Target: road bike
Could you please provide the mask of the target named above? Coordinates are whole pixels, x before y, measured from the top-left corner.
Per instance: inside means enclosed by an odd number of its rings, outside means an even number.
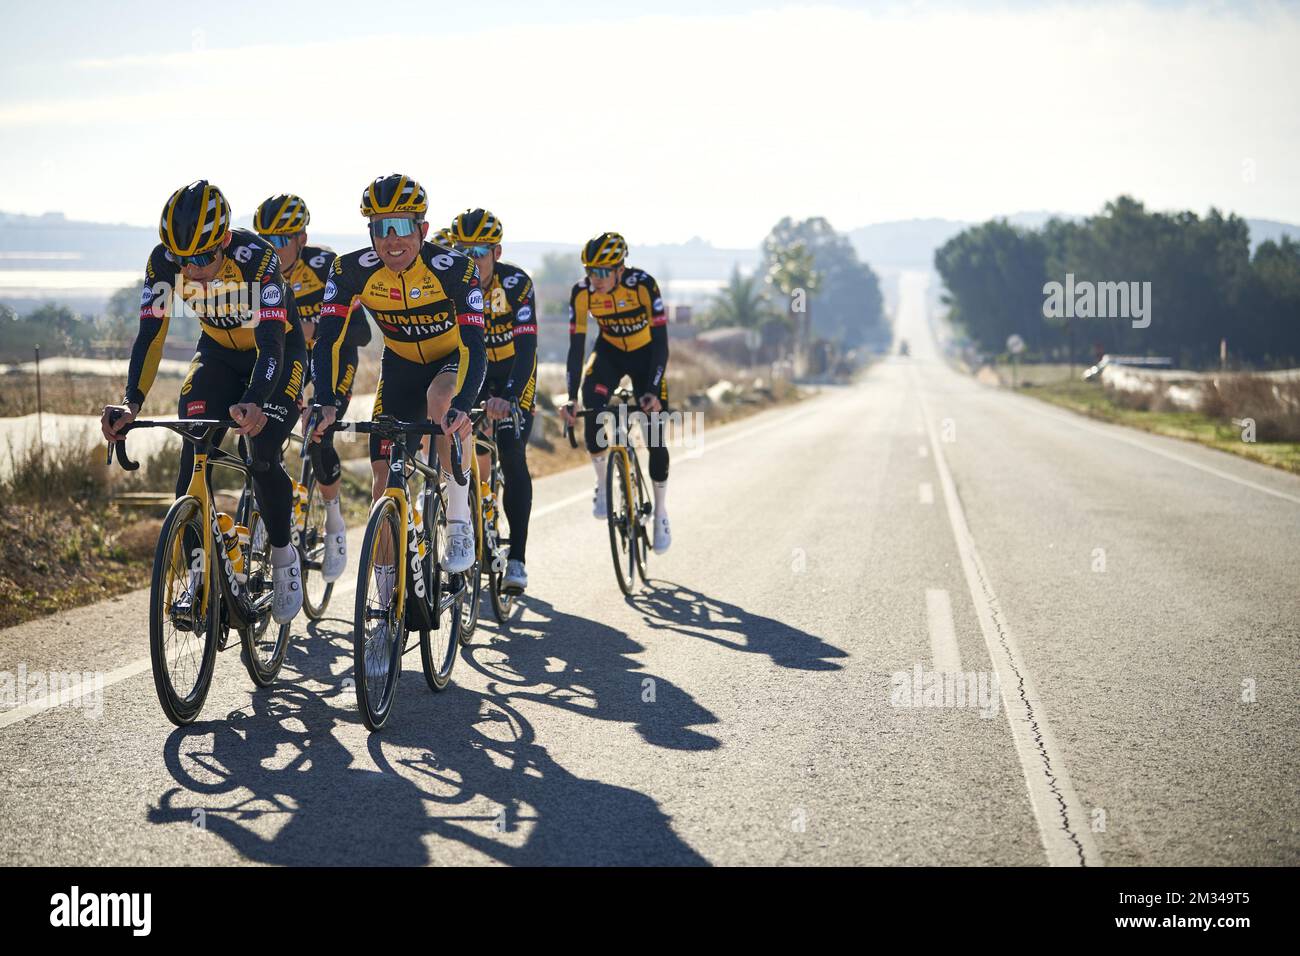
[[[292,528],[293,543],[300,554],[303,595],[303,609],[308,619],[315,621],[323,618],[332,594],[333,582],[326,582],[323,577],[323,562],[327,540],[324,503],[316,477],[311,450],[312,443],[294,434],[290,440],[301,445],[301,476],[296,485]],[[316,415],[312,413],[303,432],[309,436],[316,425]]]
[[[630,595],[635,591],[638,573],[643,583],[647,582],[647,560],[651,545],[648,529],[653,517],[653,508],[636,447],[630,441],[630,419],[644,422],[645,414],[641,412],[632,391],[621,387],[612,394],[610,403],[602,411],[586,410],[576,413],[577,418],[599,415],[598,422],[607,428],[606,503],[610,548],[617,580],[623,594]],[[571,447],[579,447],[574,428],[567,425],[564,430]]]
[[[252,485],[252,475],[270,469],[270,462],[233,455],[217,446],[214,436],[238,425],[233,420],[134,420],[121,429],[118,440],[108,446],[108,464],[115,455],[121,468],[132,472],[140,467],[127,456],[125,436],[141,428],[167,428],[194,445],[194,468],[187,490],[171,506],[163,522],[152,568],[149,619],[150,649],[155,689],[165,715],[181,727],[196,720],[211,686],[216,652],[231,646],[230,630],[238,632],[245,666],[256,686],[267,687],[277,678],[287,651],[291,624],[271,626],[273,592],[269,541]],[[208,476],[212,465],[241,474],[242,484],[234,516],[218,512]]]
[[[458,650],[469,575],[444,571],[438,559],[447,533],[445,491],[442,487],[435,444],[428,464],[421,458],[420,437],[436,435],[441,430],[435,424],[403,422],[382,414],[369,422],[339,423],[338,427],[389,440],[388,479],[384,492],[372,505],[359,558],[354,619],[354,670],[358,705],[368,729],[379,731],[391,716],[403,655],[414,647],[407,640],[408,633],[417,632],[424,673],[431,690],[440,691],[447,687]],[[452,465],[456,484],[466,485],[459,439],[452,435]],[[411,490],[412,478],[419,487]]]

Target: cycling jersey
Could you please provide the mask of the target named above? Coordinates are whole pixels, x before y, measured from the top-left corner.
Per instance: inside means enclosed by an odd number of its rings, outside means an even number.
[[[339,343],[347,339],[349,326],[371,314],[385,340],[385,350],[413,363],[424,364],[438,361],[459,350],[465,350],[465,387],[452,403],[463,412],[468,410],[481,385],[487,360],[484,342],[483,294],[472,258],[425,241],[411,266],[398,275],[386,267],[372,247],[337,257],[324,290],[316,351],[320,384],[326,392],[334,386]],[[327,405],[334,396],[325,395]]]
[[[595,291],[586,277],[575,284],[571,293],[569,314],[570,328],[570,346],[566,368],[569,400],[576,400],[582,367],[588,316],[594,317],[600,330],[598,343],[625,352],[634,352],[649,346],[653,357],[649,384],[656,390],[661,383],[668,359],[667,318],[663,300],[655,280],[643,270],[626,266],[622,277],[611,293],[602,294]]]
[[[303,247],[296,262],[284,276],[294,295],[299,319],[304,322],[315,322],[319,315],[325,286],[336,255],[332,250],[308,245]]]
[[[533,283],[523,269],[508,263],[496,262],[492,278],[485,292],[485,335],[488,363],[486,379],[495,383],[494,394],[509,400],[519,400],[522,409],[526,400],[530,408],[535,388],[537,341],[536,307]]]
[[[200,346],[209,340],[215,346],[237,352],[257,351],[240,403],[264,403],[280,377],[287,337],[299,352],[303,348],[301,328],[297,318],[292,295],[282,275],[275,251],[265,240],[249,230],[233,229],[217,276],[205,284],[185,280],[172,254],[159,242],[147,261],[140,316],[141,323],[130,359],[125,402],[142,406],[155,378],[173,309],[186,308],[196,315],[202,330]]]

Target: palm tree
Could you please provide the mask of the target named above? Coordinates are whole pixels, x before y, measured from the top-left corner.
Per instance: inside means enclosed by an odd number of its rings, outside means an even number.
[[[734,266],[729,281],[712,298],[707,315],[707,327],[730,327],[757,328],[772,317],[774,311],[766,296],[762,280],[757,274],[743,275],[738,266]]]
[[[816,268],[813,252],[804,241],[800,240],[771,251],[772,263],[767,276],[769,282],[783,294],[789,303],[788,310],[796,336],[797,350],[801,361],[806,361],[806,353],[811,331],[811,319],[808,300],[820,287],[823,276]]]

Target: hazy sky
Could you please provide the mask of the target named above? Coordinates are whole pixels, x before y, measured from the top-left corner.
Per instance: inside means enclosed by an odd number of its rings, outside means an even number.
[[[703,237],[719,245],[753,246],[781,215],[826,215],[840,230],[889,219],[936,216],[966,219],[1037,209],[1087,213],[1124,191],[1157,208],[1227,209],[1249,216],[1300,222],[1300,8],[1281,4],[779,4],[661,0],[633,5],[526,2],[384,2],[56,3],[7,3],[0,43],[0,210],[152,225],[169,191],[202,176],[222,186],[241,218],[271,192],[303,194],[321,232],[359,231],[358,195],[374,176],[398,169],[416,175],[428,189],[436,222],[470,205],[485,205],[502,217],[509,239],[577,241],[604,229],[620,229],[633,244]]]

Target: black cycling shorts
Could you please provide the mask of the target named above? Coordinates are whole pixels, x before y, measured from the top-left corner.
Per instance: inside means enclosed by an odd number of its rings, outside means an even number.
[[[385,348],[382,354],[380,374],[372,418],[384,414],[406,422],[426,422],[428,418],[427,390],[438,375],[449,371],[456,375],[456,384],[453,394],[459,393],[465,370],[464,364],[460,362],[462,350],[454,350],[442,358],[428,363],[414,363]],[[372,462],[386,460],[392,441],[372,434],[370,438],[370,458]],[[413,443],[420,441],[421,435],[412,435],[409,440]]]

